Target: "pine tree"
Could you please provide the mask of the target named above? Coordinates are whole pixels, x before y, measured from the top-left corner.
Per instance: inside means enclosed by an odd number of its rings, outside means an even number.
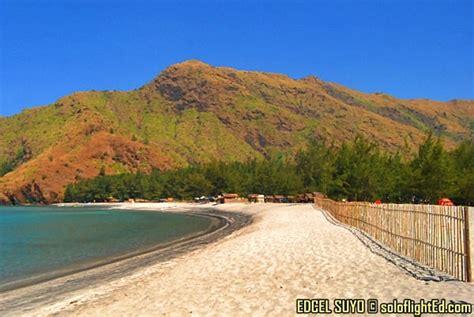
[[[411,184],[410,188],[414,195],[428,202],[434,203],[438,199],[451,194],[453,190],[454,175],[452,165],[446,152],[443,147],[441,140],[439,138],[435,139],[431,133],[430,133],[419,147],[418,154],[411,163]]]

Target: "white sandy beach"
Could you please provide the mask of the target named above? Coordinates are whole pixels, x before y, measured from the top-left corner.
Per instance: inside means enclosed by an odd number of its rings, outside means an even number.
[[[309,205],[259,204],[231,204],[212,207],[218,209],[249,213],[255,216],[254,223],[216,242],[195,251],[143,269],[129,276],[101,285],[79,290],[52,304],[27,313],[34,316],[57,315],[94,316],[181,316],[185,315],[240,316],[295,316],[295,299],[300,298],[375,298],[381,301],[409,298],[416,300],[436,298],[474,303],[474,285],[460,282],[425,282],[415,279],[383,258],[374,254],[346,229],[331,224],[319,210]],[[146,209],[157,208],[152,205],[141,205]]]

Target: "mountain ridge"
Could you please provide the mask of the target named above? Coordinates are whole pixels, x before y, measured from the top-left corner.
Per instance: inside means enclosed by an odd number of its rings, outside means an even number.
[[[282,74],[237,70],[227,67],[215,67],[197,60],[190,60],[170,66],[139,88],[128,91],[84,91],[65,96],[50,105],[28,109],[14,116],[0,118],[0,165],[4,171],[0,175],[0,200],[4,202],[51,202],[61,200],[66,183],[96,176],[102,171],[109,174],[141,170],[146,172],[154,168],[165,169],[214,160],[244,160],[282,154],[291,156],[311,139],[323,139],[336,144],[350,140],[359,134],[380,143],[388,150],[393,152],[406,144],[412,149],[421,142],[426,131],[431,130],[442,136],[448,148],[472,136],[474,129],[474,100],[454,100],[443,102],[424,99],[401,99],[382,93],[364,93],[339,84],[326,82],[314,76],[294,79]]]

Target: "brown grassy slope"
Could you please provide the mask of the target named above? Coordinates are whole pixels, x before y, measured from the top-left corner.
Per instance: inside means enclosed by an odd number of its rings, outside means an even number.
[[[461,101],[439,102],[424,99],[406,100],[378,93],[367,94],[332,83],[326,83],[315,77],[294,80],[284,75],[234,70],[230,68],[214,67],[198,61],[188,61],[169,67],[150,82],[139,89],[126,92],[81,92],[62,98],[52,105],[27,110],[15,116],[0,118],[0,163],[13,160],[21,148],[28,152],[17,161],[15,170],[0,178],[0,200],[7,197],[21,201],[50,201],[61,199],[65,184],[79,179],[97,176],[102,165],[111,174],[127,171],[148,170],[153,167],[166,168],[214,160],[242,160],[282,153],[292,154],[310,139],[317,138],[337,143],[351,139],[357,134],[362,134],[380,143],[390,151],[395,151],[406,142],[410,146],[415,147],[421,142],[426,130],[433,130],[443,136],[446,144],[451,147],[472,133],[474,114],[474,101]]]
[[[71,146],[64,144],[49,148],[34,159],[23,164],[13,171],[0,178],[0,186],[3,190],[3,195],[19,202],[31,201],[36,202],[56,202],[60,200],[66,184],[82,179],[96,177],[103,166],[107,175],[119,172],[134,171],[151,171],[151,168],[167,169],[173,166],[171,160],[155,149],[141,143],[131,141],[123,137],[109,134],[105,132],[100,132],[95,134],[82,144]]]

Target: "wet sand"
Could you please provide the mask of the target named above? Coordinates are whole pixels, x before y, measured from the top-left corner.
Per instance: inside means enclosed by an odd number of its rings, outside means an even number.
[[[150,316],[184,316],[189,315],[204,316],[295,316],[296,298],[361,298],[366,299],[375,298],[382,302],[390,302],[394,299],[445,299],[449,301],[474,303],[474,285],[456,281],[440,282],[427,282],[416,279],[384,258],[373,253],[351,232],[328,221],[321,211],[309,205],[267,204],[230,204],[212,207],[216,212],[239,213],[253,217],[253,222],[218,240],[172,258],[142,267],[120,277],[81,287],[61,295],[51,294],[47,302],[32,306],[26,311],[22,305],[6,312],[15,315],[127,316],[131,315]]]

